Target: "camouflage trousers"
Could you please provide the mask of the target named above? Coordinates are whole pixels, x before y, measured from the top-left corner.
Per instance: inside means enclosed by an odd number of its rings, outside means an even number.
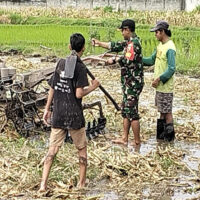
[[[172,113],[173,97],[173,93],[164,93],[156,91],[155,102],[156,107],[157,105],[158,111],[158,112],[163,113]]]
[[[123,93],[122,110],[122,116],[123,118],[127,118],[131,121],[135,120],[139,120],[140,118],[138,112],[138,106],[139,96],[143,88],[143,86],[140,87],[142,88],[131,88],[124,85],[122,87]]]

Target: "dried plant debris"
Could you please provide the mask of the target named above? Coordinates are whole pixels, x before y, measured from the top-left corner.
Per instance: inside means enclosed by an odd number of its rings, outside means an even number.
[[[56,17],[63,18],[80,19],[101,20],[102,18],[111,20],[116,19],[133,18],[139,24],[151,24],[158,20],[158,19],[162,18],[166,20],[171,24],[177,26],[194,26],[196,27],[200,26],[199,15],[198,8],[196,12],[187,12],[167,11],[163,12],[157,11],[138,11],[134,10],[133,12],[115,12],[114,10],[111,12],[106,12],[106,8],[89,9],[85,9],[81,7],[79,9],[71,7],[67,8],[57,7],[56,8],[52,7],[29,7],[25,6],[13,7],[5,6],[7,7],[1,8],[2,12],[0,14],[0,23],[4,23],[7,24],[12,23],[11,16],[10,18],[10,13],[15,13],[13,14],[18,15],[25,20],[30,17]]]
[[[79,168],[77,151],[73,144],[66,143],[60,150],[52,167],[49,179],[47,192],[40,194],[37,192],[40,183],[43,163],[41,161],[48,149],[48,139],[49,133],[44,133],[27,138],[21,138],[15,133],[11,127],[7,127],[4,132],[0,134],[0,198],[5,199],[79,199],[93,200],[114,199],[126,200],[139,199],[169,199],[177,196],[181,190],[181,195],[188,194],[194,194],[195,196],[186,199],[200,199],[199,186],[199,165],[200,157],[197,152],[200,146],[200,113],[199,109],[200,101],[200,80],[186,77],[176,77],[174,101],[174,116],[176,135],[176,140],[172,143],[158,143],[155,139],[157,112],[154,102],[154,98],[155,92],[151,85],[153,75],[150,73],[145,73],[145,86],[140,98],[139,108],[140,112],[142,146],[137,149],[130,145],[126,146],[115,145],[110,141],[122,134],[122,119],[119,112],[115,111],[114,107],[99,89],[84,99],[84,102],[92,102],[97,100],[101,100],[103,106],[104,114],[107,119],[106,133],[89,142],[88,147],[88,158],[87,187],[81,190],[76,188],[79,177]],[[122,97],[120,83],[120,73],[119,69],[89,68],[120,105]],[[96,110],[91,109],[85,111],[86,121],[90,121],[93,117],[97,116]],[[130,133],[130,140],[133,139],[132,133]],[[19,70],[21,62],[18,63]],[[12,60],[8,61],[12,64]],[[22,61],[22,69],[24,64]]]

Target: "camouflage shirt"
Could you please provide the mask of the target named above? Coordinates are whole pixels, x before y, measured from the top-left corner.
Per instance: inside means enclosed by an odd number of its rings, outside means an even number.
[[[131,121],[133,120],[137,120],[140,118],[138,112],[138,104],[139,96],[141,92],[144,85],[143,65],[142,60],[142,50],[140,42],[138,37],[134,34],[134,35],[129,41],[119,42],[111,42],[111,51],[116,52],[124,51],[124,54],[119,61],[119,63],[121,67],[121,79],[123,95],[122,107],[121,112],[122,110],[122,116],[123,118],[127,118]]]
[[[123,51],[124,55],[119,61],[119,63],[121,67],[121,74],[122,88],[124,84],[128,87],[136,89],[142,89],[144,84],[143,64],[142,59],[142,50],[141,46],[140,41],[136,34],[134,34],[132,38],[131,37],[129,41],[117,42],[111,42],[111,51],[114,52],[118,52]]]

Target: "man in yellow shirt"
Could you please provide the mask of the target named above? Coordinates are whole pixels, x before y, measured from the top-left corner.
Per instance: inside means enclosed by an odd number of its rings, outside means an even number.
[[[173,99],[174,80],[175,66],[175,62],[176,50],[175,46],[173,42],[170,38],[171,36],[171,32],[169,29],[169,25],[165,20],[161,20],[157,22],[155,27],[151,29],[151,32],[155,32],[155,36],[160,42],[156,49],[150,57],[143,57],[143,61],[144,65],[150,66],[155,64],[154,73],[154,80],[152,84],[153,87],[156,88],[156,93],[155,102],[159,112],[160,112],[160,119],[157,120],[157,139],[162,139],[168,141],[174,140],[175,135],[173,123],[172,107]]]

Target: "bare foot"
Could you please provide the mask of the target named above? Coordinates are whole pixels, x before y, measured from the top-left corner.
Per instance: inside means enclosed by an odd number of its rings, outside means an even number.
[[[45,183],[42,181],[40,187],[41,188],[37,191],[41,193],[43,192],[46,192],[47,187]]]
[[[130,144],[132,146],[137,147],[141,145],[141,143],[142,142],[133,140]]]
[[[86,183],[85,185],[85,183],[80,183],[80,181],[77,185],[78,190],[79,189],[81,189],[85,188]]]
[[[131,142],[130,145],[133,146],[135,152],[141,153],[140,152],[141,143],[139,142],[135,142],[135,140]]]
[[[120,144],[127,145],[128,143],[128,141],[123,138],[119,138],[111,141],[116,144]]]

